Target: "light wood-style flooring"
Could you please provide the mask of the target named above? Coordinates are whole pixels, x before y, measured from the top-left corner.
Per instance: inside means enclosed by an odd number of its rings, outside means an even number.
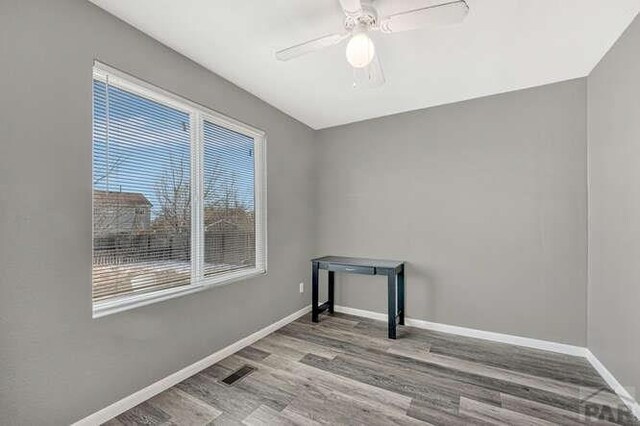
[[[471,425],[484,424],[517,425],[640,424],[585,359],[571,356],[408,327],[399,327],[398,340],[386,339],[386,323],[342,314],[322,315],[320,324],[311,323],[309,314],[108,422],[109,426],[142,424],[177,425],[308,425],[315,424],[391,425],[396,424]],[[257,370],[232,385],[221,383],[223,379],[244,365],[250,365]]]

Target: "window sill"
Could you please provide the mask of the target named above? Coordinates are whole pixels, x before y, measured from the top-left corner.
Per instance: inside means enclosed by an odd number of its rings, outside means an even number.
[[[93,318],[98,318],[167,300],[198,292],[212,288],[230,284],[237,281],[248,279],[262,275],[266,275],[266,270],[262,269],[250,269],[246,270],[236,271],[225,275],[206,279],[199,283],[152,292],[140,294],[129,295],[93,303]]]

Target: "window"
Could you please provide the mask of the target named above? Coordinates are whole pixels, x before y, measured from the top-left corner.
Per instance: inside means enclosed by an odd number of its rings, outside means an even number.
[[[96,63],[93,72],[93,255],[92,288],[94,316],[100,316],[266,272],[265,164],[264,133],[126,75],[103,64]]]

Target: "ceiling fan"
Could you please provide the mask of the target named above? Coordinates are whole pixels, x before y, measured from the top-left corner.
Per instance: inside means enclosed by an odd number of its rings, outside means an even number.
[[[354,87],[374,87],[382,85],[385,81],[384,75],[376,51],[375,46],[368,33],[374,31],[379,31],[383,33],[395,33],[417,29],[428,26],[453,24],[461,22],[467,16],[469,8],[465,0],[450,0],[435,4],[431,2],[428,6],[380,17],[377,10],[370,0],[339,0],[345,15],[343,32],[328,35],[277,51],[275,55],[278,60],[285,61],[338,44],[347,39],[346,56],[348,63],[353,67],[354,77]]]

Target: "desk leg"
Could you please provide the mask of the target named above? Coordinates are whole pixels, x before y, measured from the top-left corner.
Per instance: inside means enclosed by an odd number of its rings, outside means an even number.
[[[398,275],[397,279],[398,281],[398,309],[400,313],[399,316],[399,325],[405,325],[405,280],[404,267]]]
[[[328,271],[328,297],[329,307],[328,309],[329,313],[334,313],[334,271]]]
[[[318,322],[318,318],[319,314],[318,309],[318,297],[319,265],[317,262],[313,262],[312,267],[312,322]]]
[[[396,328],[397,288],[396,273],[394,269],[393,271],[388,271],[388,337],[391,339],[396,339]]]

